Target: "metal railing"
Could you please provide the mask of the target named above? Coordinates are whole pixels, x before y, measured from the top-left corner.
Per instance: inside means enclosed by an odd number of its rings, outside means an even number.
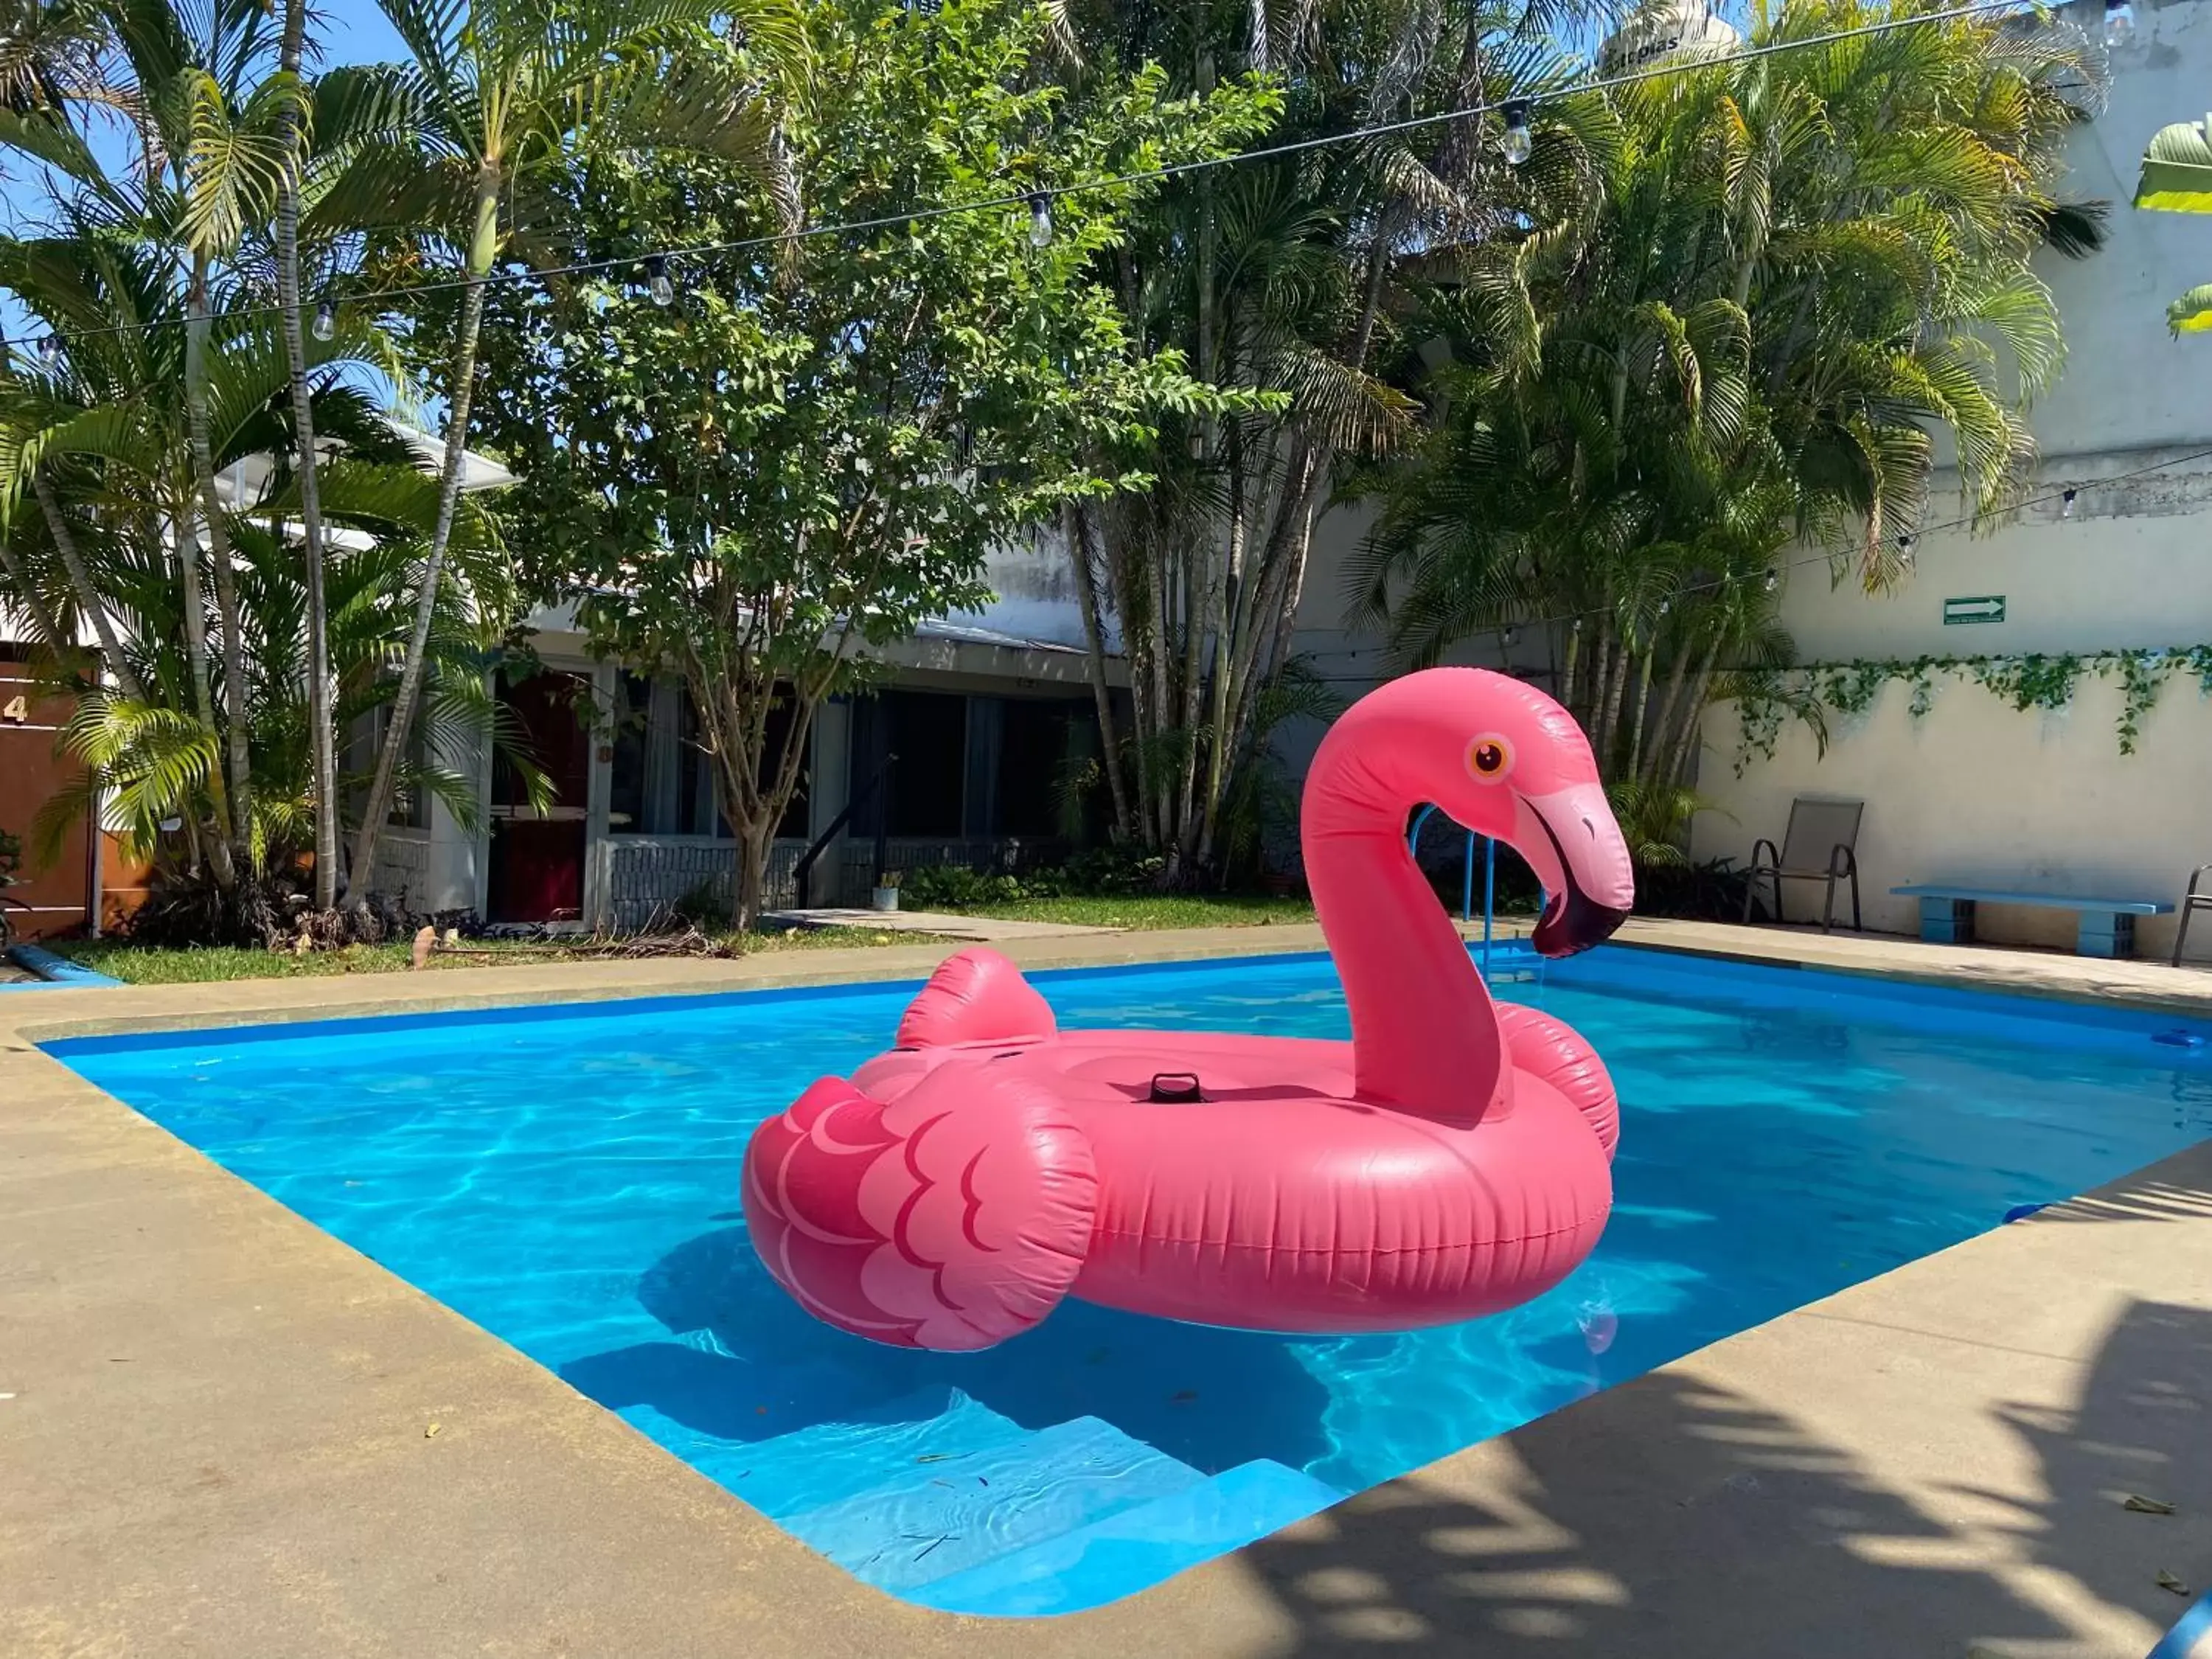
[[[1476,842],[1480,839],[1484,848],[1484,890],[1482,916],[1481,962],[1486,975],[1490,968],[1494,923],[1496,842],[1467,830],[1462,887],[1462,921],[1472,921]],[[1418,844],[1421,829],[1437,809],[1434,803],[1422,805],[1407,834],[1408,854],[1418,860]]]
[[[597,924],[617,932],[639,930],[685,900],[727,911],[735,878],[737,843],[730,839],[704,836],[608,836],[594,844],[599,870]],[[807,843],[797,838],[780,838],[772,844],[763,896],[768,908],[788,908],[796,903],[795,869]]]

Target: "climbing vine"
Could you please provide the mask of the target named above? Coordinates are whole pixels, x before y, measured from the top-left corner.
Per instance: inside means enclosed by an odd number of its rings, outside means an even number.
[[[1973,681],[2021,711],[2057,712],[2068,707],[2083,675],[2119,679],[2124,695],[2116,731],[2121,754],[2135,754],[2144,716],[2154,707],[2166,681],[2180,674],[2194,676],[2201,696],[2212,696],[2212,644],[2194,647],[2081,653],[2029,653],[2019,656],[1923,657],[1909,659],[1864,659],[1743,675],[1735,686],[1741,733],[1734,770],[1739,777],[1757,760],[1771,759],[1785,719],[1794,714],[1811,726],[1822,753],[1827,743],[1826,710],[1849,717],[1865,714],[1893,680],[1910,687],[1909,712],[1917,720],[1930,711],[1939,678]]]

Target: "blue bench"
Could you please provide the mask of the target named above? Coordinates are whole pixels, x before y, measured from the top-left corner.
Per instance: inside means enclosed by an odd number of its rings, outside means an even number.
[[[2176,906],[2167,902],[2065,896],[1929,884],[1895,887],[1889,890],[1896,896],[1917,897],[1921,902],[1921,938],[1927,942],[1965,944],[1974,940],[1976,907],[1981,902],[2069,909],[2081,913],[2075,953],[2089,957],[2123,958],[2134,955],[2135,917],[2172,913]]]

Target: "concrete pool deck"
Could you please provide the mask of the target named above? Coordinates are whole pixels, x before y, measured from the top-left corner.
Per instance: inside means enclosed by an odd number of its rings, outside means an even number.
[[[865,1588],[556,1378],[106,1097],[32,1046],[52,1036],[922,975],[942,947],[892,946],[699,961],[569,964],[74,992],[0,1000],[0,1656],[438,1656],[441,1655],[1140,1656],[1632,1655],[1637,1659],[2139,1659],[2189,1603],[2159,1582],[2212,1587],[2212,1142],[2086,1196],[1854,1287],[1412,1474],[1109,1608],[1045,1622],[975,1620],[925,1613]],[[2067,997],[2111,998],[2212,1017],[2212,972],[1774,930],[1640,921],[1628,943]],[[1006,947],[1027,966],[1071,965],[1318,949],[1310,927],[1026,940]],[[2130,1493],[2178,1504],[2172,1516],[2128,1510]]]

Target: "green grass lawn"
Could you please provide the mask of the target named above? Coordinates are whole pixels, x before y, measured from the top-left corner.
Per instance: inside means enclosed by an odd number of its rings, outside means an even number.
[[[1310,900],[1258,896],[1146,894],[1143,895],[1081,896],[989,902],[961,907],[962,913],[1006,919],[1138,929],[1260,926],[1312,922],[1315,915]]]
[[[125,939],[50,942],[49,949],[94,970],[131,984],[159,984],[408,971],[411,959],[410,940],[299,955],[234,946],[160,948],[134,945]],[[742,954],[908,944],[948,944],[935,935],[882,933],[860,928],[780,931],[745,936]],[[430,970],[598,959],[546,944],[480,939],[461,942],[465,952],[433,956]]]
[[[157,948],[112,939],[54,942],[50,948],[91,969],[132,984],[160,984],[407,971],[411,960],[410,941],[297,955],[239,947]],[[1311,903],[1304,899],[1245,896],[1154,894],[1029,900],[969,906],[966,914],[1083,926],[1136,929],[1283,925],[1313,921]],[[957,942],[931,934],[895,933],[858,927],[787,930],[745,936],[743,953],[899,945],[954,946]],[[556,945],[483,939],[462,942],[468,953],[433,956],[430,969],[595,959]]]

